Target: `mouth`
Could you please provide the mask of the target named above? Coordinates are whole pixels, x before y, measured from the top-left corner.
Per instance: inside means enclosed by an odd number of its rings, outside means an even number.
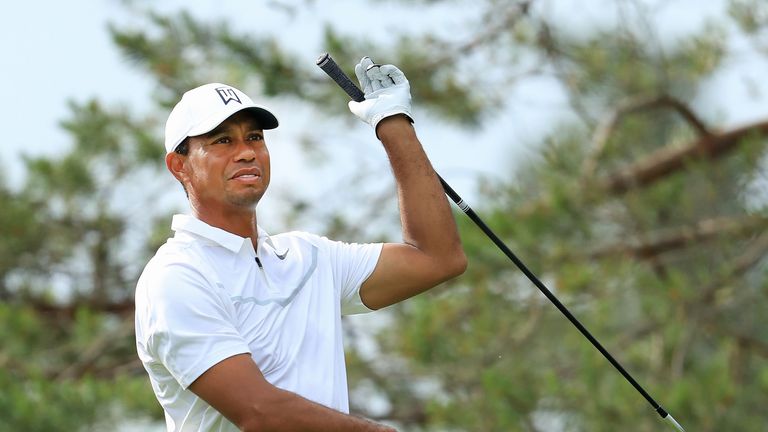
[[[247,168],[236,171],[229,179],[230,180],[246,183],[257,182],[261,177],[261,173],[259,169],[255,168]]]

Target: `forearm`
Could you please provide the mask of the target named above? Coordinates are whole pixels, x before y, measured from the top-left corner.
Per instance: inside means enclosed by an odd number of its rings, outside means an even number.
[[[302,397],[297,394],[276,387],[267,381],[249,354],[240,354],[228,358],[212,366],[190,385],[190,390],[227,418],[241,430],[262,432],[273,431],[311,431],[392,432],[394,429],[336,411]]]
[[[451,268],[455,269],[457,274],[463,271],[466,259],[461,246],[460,239],[450,206],[438,178],[427,157],[411,123],[405,116],[394,116],[382,120],[377,128],[377,133],[388,155],[397,187],[403,238],[404,242],[413,246]],[[451,273],[448,277],[456,275]]]
[[[281,431],[344,432],[395,432],[393,428],[370,421],[366,419],[342,413],[306,399],[294,393],[279,389],[275,389],[269,397],[253,409],[247,420],[240,422],[240,429],[244,431],[264,432],[271,431]]]

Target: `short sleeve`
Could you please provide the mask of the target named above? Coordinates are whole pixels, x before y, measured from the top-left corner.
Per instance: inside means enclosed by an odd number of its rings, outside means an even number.
[[[374,271],[384,244],[378,243],[363,244],[334,241],[323,238],[330,252],[334,278],[339,283],[340,291],[341,310],[342,314],[347,315],[371,312],[372,310],[364,305],[360,296],[360,287]]]
[[[147,353],[155,361],[161,363],[180,385],[185,389],[210,367],[231,356],[250,352],[247,344],[237,330],[231,305],[220,288],[206,279],[197,269],[182,264],[156,265],[143,275],[138,284],[136,301],[137,327],[137,336],[144,345]]]

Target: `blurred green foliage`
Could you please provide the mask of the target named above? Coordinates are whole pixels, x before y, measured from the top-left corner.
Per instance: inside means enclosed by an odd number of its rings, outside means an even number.
[[[407,72],[417,103],[449,123],[478,128],[508,103],[508,90],[541,76],[554,80],[567,96],[572,117],[553,117],[551,131],[539,140],[535,155],[502,180],[485,180],[475,209],[655,398],[690,431],[764,431],[768,399],[767,276],[765,253],[768,248],[766,203],[749,192],[765,184],[767,121],[724,132],[716,121],[699,117],[693,103],[707,79],[724,66],[729,54],[727,38],[737,31],[768,56],[768,11],[761,0],[731,0],[729,15],[670,45],[633,2],[605,2],[625,19],[583,33],[571,34],[534,2],[456,2],[456,6],[477,12],[462,31],[468,39],[421,32],[397,35],[388,46],[328,25],[319,44],[346,67],[365,54],[398,65]],[[121,107],[106,107],[95,100],[72,104],[62,126],[74,145],[59,155],[26,158],[26,180],[18,190],[0,184],[0,430],[109,430],[125,419],[162,417],[132,346],[132,292],[144,262],[168,234],[168,210],[159,204],[165,192],[178,186],[162,172],[161,115],[138,116]],[[469,220],[457,215],[470,267],[461,278],[371,318],[385,323],[372,336],[350,327],[348,361],[353,410],[411,431],[658,431],[665,427],[638,393],[608,363],[532,286]],[[346,111],[345,95],[281,43],[279,35],[236,31],[185,12],[167,16],[135,7],[142,2],[128,2],[140,19],[138,26],[110,26],[116,48],[158,84],[154,100],[162,114],[185,89],[210,80],[230,82],[256,95],[293,98],[331,115]],[[329,236],[354,241],[385,239],[395,219],[376,214],[380,226],[333,213],[318,215]],[[397,5],[405,12],[445,3],[431,1]],[[364,225],[382,227],[375,239],[358,238]],[[376,348],[363,350],[354,342],[371,337]],[[319,211],[297,201],[292,212]],[[313,7],[297,0],[295,7]]]

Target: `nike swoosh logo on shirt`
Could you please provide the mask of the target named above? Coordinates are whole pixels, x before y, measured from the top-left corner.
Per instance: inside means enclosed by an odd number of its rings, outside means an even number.
[[[292,291],[288,297],[259,299],[255,297],[247,297],[237,296],[231,297],[231,301],[238,303],[254,303],[262,306],[273,303],[277,304],[283,307],[290,303],[305,286],[316,269],[317,268],[318,254],[318,250],[317,246],[312,245],[310,266],[305,272],[301,280],[298,284]],[[283,256],[287,255],[287,252],[283,254]]]

